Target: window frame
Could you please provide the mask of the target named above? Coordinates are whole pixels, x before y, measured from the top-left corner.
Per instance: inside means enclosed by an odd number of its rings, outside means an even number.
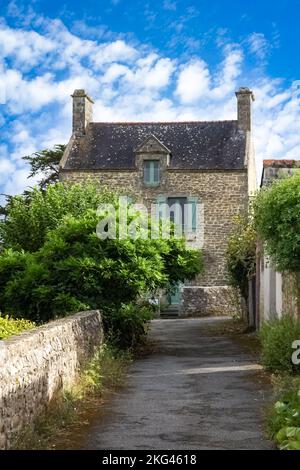
[[[145,159],[143,162],[143,182],[145,186],[149,186],[151,187],[160,185],[161,175],[160,160],[156,159]],[[155,175],[155,171],[157,171],[157,178],[156,181],[154,177]],[[150,179],[146,179],[147,171]],[[151,168],[151,164],[153,164],[153,168]],[[156,163],[157,167],[155,169],[155,165]],[[147,168],[148,165],[148,170]]]

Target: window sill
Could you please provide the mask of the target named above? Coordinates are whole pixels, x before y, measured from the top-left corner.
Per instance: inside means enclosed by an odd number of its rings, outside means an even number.
[[[152,183],[144,183],[146,182],[143,183],[144,187],[150,188],[157,187],[161,186],[160,185],[160,183],[150,184]]]

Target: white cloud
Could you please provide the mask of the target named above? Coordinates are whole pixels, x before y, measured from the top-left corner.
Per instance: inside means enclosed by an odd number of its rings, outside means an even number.
[[[1,158],[0,161],[0,184],[2,184],[6,181],[7,175],[12,173],[14,170],[14,166],[11,161],[5,158]]]
[[[175,1],[168,0],[164,0],[163,3],[163,9],[170,11],[176,11],[177,7],[177,5]]]
[[[248,36],[247,41],[251,54],[252,52],[259,60],[264,60],[270,52],[271,46],[266,38],[263,33],[259,33],[255,32]]]
[[[138,54],[137,50],[133,47],[127,44],[122,40],[118,40],[111,43],[95,48],[95,52],[91,58],[94,65],[96,69],[102,67],[106,64],[118,61],[125,62],[129,62],[136,58]]]
[[[199,100],[201,97],[209,95],[208,94],[210,82],[210,76],[209,71],[207,65],[204,61],[200,60],[196,60],[189,63],[183,67],[179,75],[177,85],[176,93],[179,97],[181,102],[185,104],[189,104]]]
[[[11,59],[15,60],[16,65],[22,66],[23,69],[31,68],[44,58],[49,52],[54,51],[56,46],[55,42],[41,35],[34,31],[25,31],[13,29],[2,25],[0,29],[0,58],[10,57]]]
[[[31,26],[13,28],[0,21],[0,90],[5,91],[6,103],[0,106],[1,139],[7,141],[7,145],[0,145],[0,183],[5,192],[19,192],[28,184],[27,178],[28,170],[21,157],[40,149],[50,147],[57,143],[67,142],[71,131],[71,103],[70,94],[77,88],[85,88],[95,99],[94,115],[96,120],[103,121],[185,120],[236,119],[236,100],[234,92],[239,86],[248,86],[254,90],[256,100],[253,107],[254,117],[254,131],[258,161],[270,157],[300,158],[300,116],[299,99],[292,84],[287,85],[280,80],[266,76],[261,70],[249,80],[245,72],[245,61],[248,48],[260,58],[266,58],[266,39],[258,33],[253,33],[242,45],[231,44],[226,40],[219,42],[219,49],[224,57],[214,67],[210,67],[201,57],[194,57],[187,61],[165,57],[143,45],[134,45],[122,39],[107,41],[86,40],[73,33],[59,19],[49,20],[31,13]],[[11,11],[22,20],[22,12],[15,10],[12,2]]]
[[[238,86],[237,81],[241,74],[242,64],[243,58],[243,54],[240,48],[235,45],[233,46],[225,46],[224,50],[225,54],[225,58],[222,63],[220,69],[219,73],[217,74],[216,85],[212,90],[211,97],[220,100],[224,99],[225,96],[233,93]]]
[[[3,192],[4,194],[13,195],[19,194],[29,185],[28,176],[28,170],[27,168],[23,168],[21,169],[17,169],[12,172],[9,176],[5,183]],[[30,185],[34,184],[34,180],[30,180]]]
[[[216,74],[211,74],[206,63],[201,60],[194,60],[183,67],[179,75],[176,92],[182,103],[187,104],[194,103],[200,100],[209,101],[217,100],[221,101],[227,98],[230,93],[230,99],[237,87],[237,80],[241,74],[243,54],[240,48],[235,45],[227,46],[224,49],[225,58],[218,68]]]

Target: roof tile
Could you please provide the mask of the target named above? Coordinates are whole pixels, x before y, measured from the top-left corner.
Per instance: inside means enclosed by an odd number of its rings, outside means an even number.
[[[135,169],[135,158],[134,149],[138,148],[146,138],[153,134],[171,151],[170,169],[244,169],[246,138],[245,133],[238,128],[237,121],[226,121],[198,122],[192,121],[190,122],[177,122],[103,123],[90,123],[87,128],[85,136],[75,140],[64,168],[68,170]]]

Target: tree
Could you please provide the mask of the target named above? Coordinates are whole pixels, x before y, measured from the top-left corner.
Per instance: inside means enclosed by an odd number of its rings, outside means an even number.
[[[43,244],[48,231],[57,227],[61,222],[64,216],[68,214],[76,217],[84,213],[88,209],[96,209],[101,202],[112,202],[116,196],[109,192],[104,190],[99,194],[99,188],[92,184],[87,184],[83,185],[77,184],[69,185],[58,183],[54,185],[50,185],[44,190],[35,188],[22,195],[11,197],[10,198],[6,207],[6,219],[0,221],[0,236],[3,248],[11,248],[18,251],[23,250],[33,252],[38,250]]]
[[[41,151],[36,152],[31,155],[23,157],[21,158],[30,164],[31,169],[28,178],[31,178],[42,173],[43,177],[39,182],[37,186],[41,189],[45,189],[50,184],[56,184],[59,180],[59,164],[65,150],[66,145],[60,144],[56,144],[51,151],[51,149],[45,149]],[[13,197],[10,195],[2,194],[6,199],[6,204],[0,207],[0,216],[7,216],[9,205]],[[31,190],[25,190],[23,194],[25,197],[28,196],[30,197]]]
[[[45,189],[49,184],[53,184],[59,182],[59,164],[65,150],[66,145],[61,144],[57,144],[51,149],[45,149],[41,151],[36,152],[31,155],[23,157],[23,160],[30,164],[31,168],[29,178],[33,177],[42,173],[43,177],[38,184],[40,189]]]
[[[291,177],[276,181],[271,185],[261,190],[257,195],[254,202],[254,223],[260,237],[265,244],[265,251],[270,256],[278,271],[288,270],[297,272],[300,271],[300,174],[298,173]]]

